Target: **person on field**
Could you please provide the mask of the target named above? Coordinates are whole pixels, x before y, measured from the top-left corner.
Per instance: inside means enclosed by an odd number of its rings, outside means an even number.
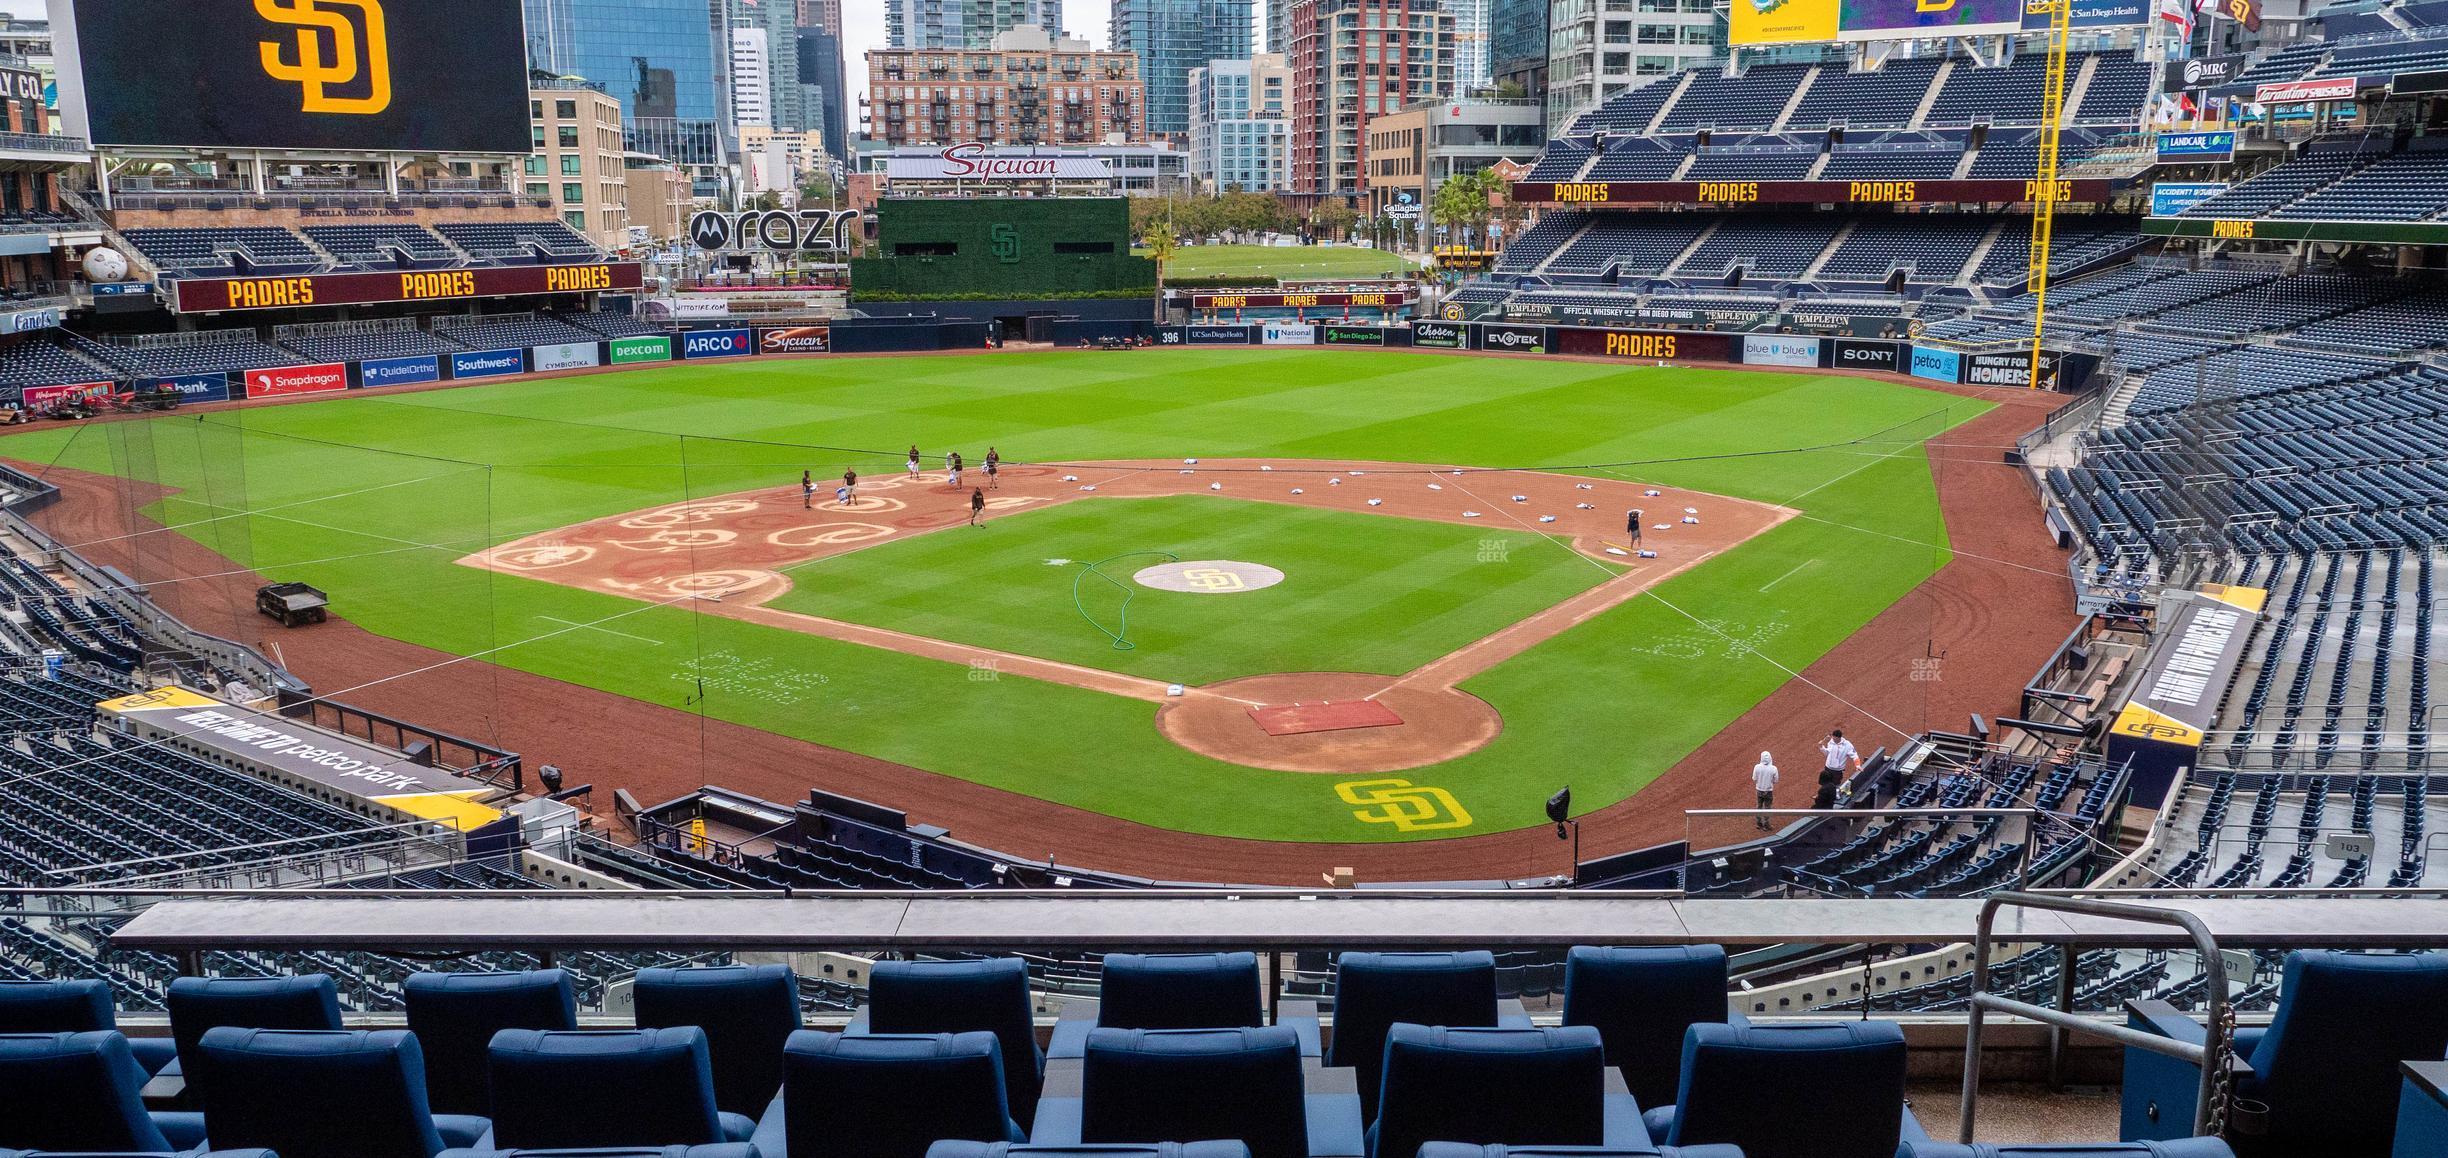
[[[946,457],[948,485],[956,491],[961,484],[961,476],[963,469],[963,458],[957,451],[948,453]]]
[[[1629,537],[1631,545],[1636,546],[1641,545],[1644,519],[1644,512],[1639,509],[1633,509],[1628,512],[1626,532]]]
[[[801,485],[803,500],[803,509],[812,509],[815,487],[812,480],[812,471],[804,470]]]
[[[1861,760],[1857,750],[1840,729],[1832,729],[1820,748],[1823,754],[1823,766],[1818,779],[1817,792],[1812,807],[1816,809],[1832,809],[1836,807],[1840,788],[1847,770],[1859,771]]]
[[[858,478],[855,468],[846,468],[843,475],[843,484],[841,489],[842,501],[845,505],[855,501]]]
[[[970,526],[982,526],[982,515],[987,503],[982,488],[974,488],[970,501]]]
[[[998,477],[1000,461],[998,451],[991,445],[984,459],[984,469],[990,487],[999,487]]]
[[[921,471],[921,453],[919,447],[913,443],[908,452],[906,468],[909,479],[913,482],[918,481]]]
[[[1772,830],[1772,825],[1765,812],[1774,806],[1774,792],[1780,777],[1780,772],[1774,763],[1770,752],[1764,750],[1751,773],[1755,791],[1756,807],[1762,811],[1755,818],[1755,827],[1763,831]]]

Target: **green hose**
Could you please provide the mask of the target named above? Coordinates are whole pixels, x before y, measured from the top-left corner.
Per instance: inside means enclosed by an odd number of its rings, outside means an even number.
[[[1134,650],[1136,646],[1127,640],[1127,616],[1130,603],[1137,595],[1136,585],[1123,582],[1103,573],[1099,568],[1119,560],[1147,556],[1159,557],[1166,562],[1179,562],[1178,554],[1161,551],[1139,551],[1118,555],[1087,565],[1074,582],[1075,609],[1093,626],[1112,640],[1113,649],[1120,651]],[[1091,574],[1122,590],[1124,594],[1117,627],[1109,630],[1087,610],[1080,590],[1082,582]]]

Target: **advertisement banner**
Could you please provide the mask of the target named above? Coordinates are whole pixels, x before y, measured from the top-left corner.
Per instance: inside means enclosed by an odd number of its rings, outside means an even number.
[[[682,356],[689,360],[741,357],[755,353],[752,333],[746,329],[694,331],[682,335]]]
[[[1251,343],[1251,332],[1248,326],[1213,326],[1191,325],[1185,328],[1186,341],[1192,345],[1246,345]]]
[[[228,401],[230,397],[229,380],[225,372],[141,379],[134,386],[140,392],[177,391],[182,403],[198,403]]]
[[[516,374],[526,372],[525,353],[522,348],[490,351],[455,353],[451,355],[451,377],[456,380]]]
[[[1733,335],[1698,333],[1665,333],[1604,329],[1564,328],[1553,331],[1556,352],[1568,355],[1597,356],[1656,361],[1732,361],[1735,348]]]
[[[2221,55],[2166,62],[2163,71],[2163,90],[2171,93],[2214,89],[2234,82],[2246,67],[2247,57],[2240,55]]]
[[[762,329],[758,331],[758,350],[764,354],[818,354],[831,352],[830,326],[801,327]]]
[[[640,312],[642,317],[659,321],[691,321],[724,320],[731,316],[729,299],[720,296],[691,295],[669,300],[656,299],[645,302]]]
[[[2320,103],[2353,100],[2360,86],[2360,77],[2342,77],[2260,84],[2255,88],[2254,102],[2262,104]]]
[[[72,134],[102,145],[370,152],[395,154],[526,153],[532,146],[528,119],[526,42],[521,6],[494,0],[179,0],[169,3],[128,0],[83,0],[52,23],[61,110]]]
[[[439,356],[419,356],[364,361],[360,363],[359,381],[364,388],[435,382],[442,379]]]
[[[2158,217],[2175,216],[2209,199],[2227,191],[2231,185],[2221,182],[2171,183],[2163,182],[2152,185],[2150,215]]]
[[[76,384],[24,387],[20,394],[20,405],[27,410],[39,410],[45,407],[79,398],[111,393],[115,383],[107,382],[91,382]]]
[[[1742,354],[1742,364],[1817,368],[1820,363],[1821,340],[1817,338],[1782,335],[1755,335],[1744,336]]]
[[[61,310],[50,308],[37,309],[12,312],[6,315],[6,329],[14,334],[58,327],[64,322],[64,316]]]
[[[2159,133],[2156,142],[2158,160],[2162,163],[2223,163],[2233,160],[2237,135],[2233,130]]]
[[[94,297],[135,296],[147,295],[153,292],[154,286],[146,282],[119,282],[115,283],[95,283],[90,287]]]
[[[1466,346],[1467,328],[1463,323],[1439,321],[1413,321],[1411,325],[1411,343],[1414,347],[1452,349],[1460,349]]]
[[[1978,354],[1968,356],[1961,381],[1967,385],[2026,387],[2032,385],[2031,359],[2028,351],[2012,353]],[[2054,388],[2056,357],[2052,354],[2045,359],[2042,367],[2041,384],[2044,388]]]
[[[1822,180],[1778,181],[1660,181],[1518,182],[1511,186],[1511,197],[1516,203],[1580,206],[1647,206],[1662,202],[1690,204],[1842,204],[1877,205],[1996,202],[2017,203],[2038,200],[2037,182],[2023,179],[1863,180]],[[2117,191],[2108,179],[2060,179],[2053,199],[2061,203],[2103,203]]]
[[[540,346],[531,348],[532,369],[537,372],[594,367],[601,364],[599,343],[581,342]]]
[[[1386,336],[1382,328],[1374,327],[1327,325],[1321,328],[1321,342],[1326,345],[1353,345],[1382,346],[1386,344]]]
[[[1900,370],[1900,343],[1876,340],[1835,339],[1830,342],[1830,368],[1836,368],[1894,373]]]
[[[1546,327],[1493,324],[1479,324],[1479,350],[1541,354],[1548,352]]]
[[[1191,294],[1190,308],[1198,311],[1284,308],[1301,309],[1357,307],[1386,309],[1405,305],[1416,298],[1416,289],[1406,289],[1399,292],[1318,292],[1310,293],[1238,292],[1216,293],[1200,292]]]
[[[633,263],[538,265],[467,269],[215,279],[183,279],[172,282],[174,310],[187,313],[405,302],[438,301],[638,289],[642,283],[642,266]]]
[[[2071,30],[2142,26],[2148,22],[2150,7],[2142,0],[2076,0],[2068,22]],[[2051,29],[2051,11],[2039,0],[2025,0],[2022,28],[2026,31],[2045,31]]]
[[[673,357],[673,340],[667,336],[640,336],[614,339],[609,343],[609,363],[613,365],[626,365],[670,361]]]
[[[1935,3],[1930,0],[1842,0],[1838,39],[1848,41],[2009,33],[2021,30],[2024,17],[2025,0],[1955,0],[1951,3]]]
[[[1272,346],[1305,346],[1317,344],[1317,327],[1313,325],[1274,321],[1269,321],[1263,324],[1261,335],[1262,344]]]
[[[346,364],[332,363],[244,371],[243,379],[246,397],[251,398],[296,396],[344,390],[349,386]]]
[[[1954,351],[1928,347],[1914,346],[1911,353],[1910,373],[1912,377],[1947,383],[1956,383],[1960,380],[1962,356]]]
[[[1733,0],[1730,13],[1729,44],[1737,47],[1797,43],[1829,42],[1837,38],[1843,2],[1838,0]]]

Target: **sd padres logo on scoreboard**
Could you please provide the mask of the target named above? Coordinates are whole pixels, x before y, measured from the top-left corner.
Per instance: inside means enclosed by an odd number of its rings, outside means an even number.
[[[388,35],[382,0],[253,0],[256,12],[267,21],[295,28],[293,44],[270,39],[259,44],[261,64],[267,76],[302,86],[302,112],[361,115],[377,115],[390,107],[393,95]],[[362,76],[366,90],[363,96],[335,96],[328,90],[356,85]]]

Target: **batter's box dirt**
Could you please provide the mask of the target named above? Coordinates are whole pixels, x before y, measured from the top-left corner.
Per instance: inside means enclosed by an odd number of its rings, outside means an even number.
[[[1006,465],[987,507],[992,517],[1101,497],[1142,498],[1200,495],[1454,523],[1484,530],[1483,550],[1554,549],[1533,541],[1549,537],[1615,570],[1610,579],[1401,676],[1286,672],[1181,689],[1144,678],[787,611],[768,605],[791,586],[786,569],[881,543],[968,523],[971,487],[951,488],[939,474],[862,481],[851,503],[832,502],[829,481],[811,508],[795,479],[774,488],[676,503],[540,533],[460,559],[461,564],[652,602],[691,602],[699,611],[988,670],[1127,696],[1155,704],[1157,729],[1190,750],[1243,766],[1330,773],[1393,771],[1440,763],[1482,747],[1503,730],[1497,711],[1457,685],[1795,516],[1792,509],[1647,484],[1532,471],[1472,471],[1446,466],[1368,462],[1209,460]],[[1375,724],[1274,733],[1260,721],[1272,709],[1327,703],[1359,705]],[[1212,565],[1183,572],[1182,587],[1217,582]],[[1627,516],[1638,510],[1639,539],[1627,533]]]

